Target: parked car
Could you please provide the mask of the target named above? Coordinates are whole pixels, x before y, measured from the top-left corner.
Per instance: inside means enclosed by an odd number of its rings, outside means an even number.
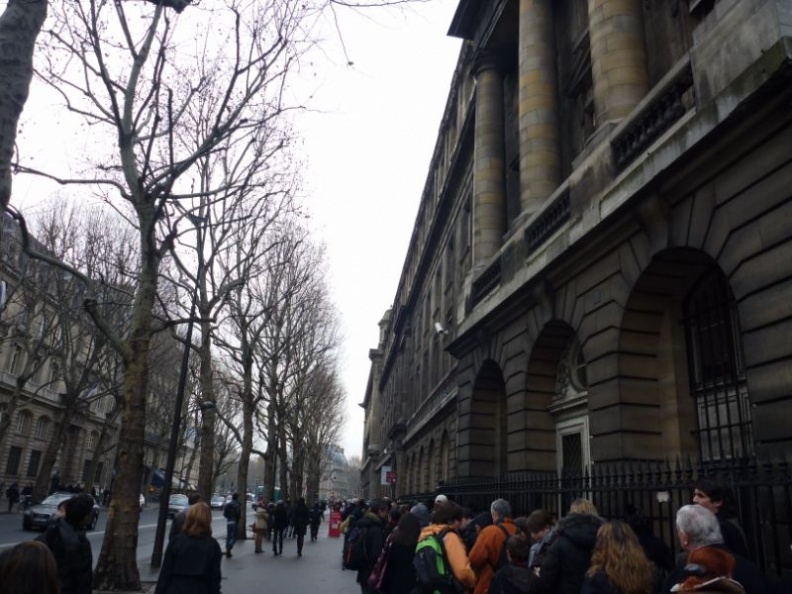
[[[64,501],[74,496],[74,493],[64,492],[56,492],[47,497],[40,503],[29,507],[23,514],[23,530],[45,529],[51,520],[57,513],[58,506]],[[92,511],[91,519],[88,525],[89,530],[94,530],[97,524],[100,509],[98,504],[94,503]]]
[[[216,510],[220,510],[224,509],[225,503],[226,502],[225,497],[218,495],[213,495],[211,499],[210,504],[211,509]]]
[[[141,493],[140,495],[139,502],[140,508],[141,510],[145,508],[147,503],[146,500],[145,496]]]
[[[168,518],[173,518],[177,514],[188,509],[189,505],[187,496],[182,494],[175,494],[170,496],[167,514]]]

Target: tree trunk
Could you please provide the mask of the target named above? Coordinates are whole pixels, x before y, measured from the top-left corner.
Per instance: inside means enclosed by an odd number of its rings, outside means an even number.
[[[41,501],[49,492],[51,475],[59,454],[65,442],[65,435],[71,422],[73,415],[73,411],[72,407],[68,407],[63,410],[59,420],[53,423],[53,430],[45,451],[34,488],[33,497],[35,501]]]
[[[36,39],[46,18],[48,4],[47,0],[32,1],[26,0],[9,0],[6,9],[0,17],[0,96],[0,211],[4,211],[10,202],[12,185],[11,162],[13,157],[18,124],[21,113],[28,97],[33,71],[33,56]]]
[[[278,481],[276,475],[277,460],[279,455],[277,445],[278,442],[276,421],[275,417],[276,411],[274,392],[272,388],[270,391],[270,401],[268,407],[267,451],[267,457],[265,461],[265,479],[267,486],[266,495],[267,501],[274,501],[276,484]]]
[[[211,324],[209,320],[211,313],[206,307],[201,309],[200,379],[202,404],[210,403],[215,406],[204,408],[201,422],[199,478],[198,491],[204,501],[210,501],[214,490],[214,475],[215,435],[216,416],[211,345]]]
[[[249,398],[243,399],[243,438],[241,446],[240,458],[238,476],[238,489],[242,506],[242,513],[238,528],[238,538],[242,539],[246,539],[246,518],[248,503],[246,499],[248,478],[248,471],[253,439],[253,417],[254,411]]]
[[[279,465],[280,483],[282,492],[281,497],[284,500],[288,499],[292,496],[289,490],[289,477],[288,460],[284,424],[281,423],[278,431],[279,435],[278,439]]]
[[[98,468],[101,457],[106,451],[110,436],[109,427],[117,418],[118,415],[114,408],[114,413],[105,417],[99,437],[95,446],[88,472],[88,481],[93,484],[95,481],[96,472]],[[104,485],[99,485],[103,487]]]
[[[94,588],[100,590],[141,590],[141,585],[137,562],[138,528],[140,511],[139,504],[139,493],[143,472],[146,399],[148,376],[148,364],[151,336],[152,313],[156,297],[158,268],[160,260],[151,245],[151,238],[143,233],[141,239],[141,262],[140,283],[134,299],[128,348],[124,358],[124,379],[123,392],[124,398],[118,447],[118,473],[115,479],[111,504],[109,508],[105,535],[94,576]],[[144,207],[139,210],[142,229],[153,229],[153,210]]]

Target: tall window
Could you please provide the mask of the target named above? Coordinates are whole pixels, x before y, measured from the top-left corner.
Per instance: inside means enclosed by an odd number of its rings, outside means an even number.
[[[11,351],[9,357],[8,370],[12,375],[16,375],[19,371],[21,364],[23,353],[23,348],[19,344],[15,344],[11,346]]]
[[[18,415],[17,419],[16,432],[22,435],[26,436],[30,431],[32,419],[32,414],[26,411],[21,411]]]
[[[18,475],[22,454],[22,449],[17,446],[11,446],[9,450],[9,455],[6,470],[6,475],[16,476]]]
[[[29,458],[26,476],[29,478],[37,477],[42,454],[41,450],[32,450]]]
[[[736,305],[727,280],[718,267],[702,276],[684,303],[691,393],[694,399],[698,425],[697,432],[702,460],[709,461],[744,457],[753,454],[753,445],[750,406]]]
[[[35,431],[35,437],[39,439],[47,439],[48,435],[50,421],[47,417],[41,416],[38,420],[36,424]]]

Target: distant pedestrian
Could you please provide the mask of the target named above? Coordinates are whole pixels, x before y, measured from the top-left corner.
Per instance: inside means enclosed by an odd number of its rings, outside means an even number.
[[[310,510],[309,519],[310,526],[311,542],[316,542],[318,537],[318,530],[323,518],[323,513],[319,503],[315,502]]]
[[[19,500],[20,495],[18,485],[15,481],[6,490],[6,497],[8,500],[8,513],[12,512],[14,506]]]
[[[15,546],[0,553],[0,594],[59,594],[58,573],[57,565],[54,557],[49,549],[44,543],[36,541],[21,542]]]
[[[239,521],[241,517],[241,506],[238,500],[239,496],[238,493],[234,493],[230,502],[225,505],[223,513],[227,521],[227,533],[225,554],[228,558],[232,557],[232,550],[237,538]]]
[[[58,518],[50,524],[44,533],[36,539],[47,545],[56,560],[61,594],[92,594],[93,562],[91,545],[86,536],[85,529],[90,522],[95,501],[87,494],[79,494],[67,500],[64,504],[64,516]]]
[[[276,505],[273,513],[274,519],[274,523],[272,539],[273,545],[273,552],[274,556],[282,555],[283,549],[283,542],[284,532],[288,526],[288,517],[286,508],[282,500],[279,500]]]
[[[294,531],[297,541],[297,547],[298,557],[301,557],[304,543],[304,539],[309,521],[309,510],[304,499],[302,497],[298,499],[293,512],[293,517]]]
[[[208,505],[201,501],[190,507],[186,515],[184,529],[169,542],[166,550],[156,586],[155,594],[221,594],[221,563],[222,553],[219,543],[211,536],[212,513]]]
[[[267,515],[267,509],[263,501],[259,501],[256,507],[254,519],[252,527],[254,532],[255,546],[255,553],[259,554],[263,553],[262,544],[264,536],[268,528]]]

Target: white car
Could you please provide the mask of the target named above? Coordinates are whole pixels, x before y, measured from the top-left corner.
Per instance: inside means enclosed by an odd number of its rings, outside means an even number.
[[[140,495],[139,502],[140,510],[145,509],[146,505],[146,500],[145,496],[141,493]]]

